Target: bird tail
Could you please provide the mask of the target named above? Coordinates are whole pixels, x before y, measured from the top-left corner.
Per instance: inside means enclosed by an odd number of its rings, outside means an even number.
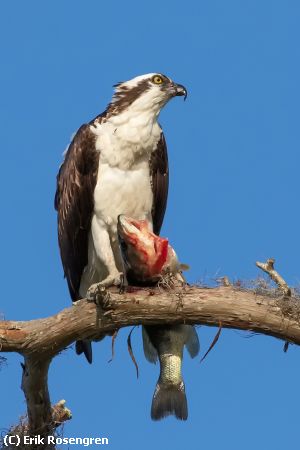
[[[160,420],[169,415],[174,415],[177,419],[182,420],[187,420],[188,414],[188,409],[184,383],[182,380],[179,384],[162,383],[159,379],[153,397],[151,409],[151,418],[154,420]]]
[[[92,363],[92,347],[91,342],[92,341],[84,339],[86,340],[80,340],[76,342],[76,353],[79,355],[83,353],[84,353],[85,356],[87,360],[91,365]]]

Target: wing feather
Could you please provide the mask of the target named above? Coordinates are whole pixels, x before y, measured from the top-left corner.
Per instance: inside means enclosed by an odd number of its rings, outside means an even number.
[[[64,161],[60,168],[57,178],[57,188],[55,198],[55,207],[58,213],[58,237],[61,256],[65,276],[67,279],[68,285],[73,302],[79,299],[79,290],[82,273],[88,261],[88,238],[94,205],[94,191],[97,180],[98,167],[99,161],[99,153],[95,149],[95,136],[90,130],[90,126],[86,124],[79,128],[67,151]]]
[[[169,176],[168,159],[166,142],[162,131],[157,147],[157,148],[152,154],[150,162],[151,177],[153,193],[153,205],[152,210],[153,226],[153,230],[155,234],[159,234],[162,225],[167,203],[168,190],[169,180]]]

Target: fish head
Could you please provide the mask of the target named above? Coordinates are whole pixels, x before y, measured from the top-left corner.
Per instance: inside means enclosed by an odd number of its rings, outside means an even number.
[[[119,215],[117,229],[122,256],[126,272],[131,271],[136,277],[142,281],[148,279],[153,279],[161,274],[164,266],[167,260],[169,248],[168,239],[162,238],[153,233],[151,224],[146,220],[137,220],[123,215]]]

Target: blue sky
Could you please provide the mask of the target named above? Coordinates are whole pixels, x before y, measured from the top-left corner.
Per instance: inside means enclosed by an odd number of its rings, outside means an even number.
[[[2,289],[0,310],[6,319],[28,320],[53,314],[70,304],[57,247],[56,216],[53,206],[56,173],[71,135],[82,124],[103,110],[112,96],[112,84],[148,72],[163,72],[188,88],[189,95],[185,104],[180,98],[172,100],[162,113],[160,121],[164,129],[169,149],[171,177],[169,201],[162,234],[168,237],[182,260],[192,266],[188,276],[190,282],[225,274],[234,279],[251,279],[259,274],[253,262],[274,256],[278,269],[291,285],[299,284],[299,154],[300,4],[295,0],[210,1],[118,2],[55,0],[49,2],[12,0],[0,4],[0,87],[1,91],[0,112],[1,260]],[[53,403],[65,397],[74,417],[65,427],[65,436],[108,436],[111,449],[198,448],[242,450],[295,448],[298,441],[298,386],[300,363],[299,349],[292,345],[286,355],[282,351],[283,343],[271,338],[234,331],[223,331],[220,341],[203,365],[185,356],[183,371],[189,404],[189,420],[184,424],[172,418],[154,424],[149,417],[152,396],[159,368],[147,363],[142,355],[140,330],[134,331],[133,346],[140,368],[140,378],[136,381],[134,368],[127,353],[126,338],[129,330],[123,330],[117,338],[115,360],[109,364],[110,340],[94,345],[94,363],[91,367],[70,348],[56,358],[51,367],[49,383]],[[8,363],[1,373],[1,395],[0,428],[8,427],[25,411],[25,405],[20,386],[21,372],[19,355],[8,355]],[[203,350],[207,348],[217,330],[201,326],[198,330]]]

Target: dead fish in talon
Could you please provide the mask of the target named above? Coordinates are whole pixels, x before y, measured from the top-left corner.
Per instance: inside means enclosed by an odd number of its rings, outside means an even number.
[[[198,336],[194,326],[180,324],[178,325],[147,326],[142,328],[144,353],[147,360],[152,363],[160,362],[160,374],[152,400],[151,415],[152,420],[159,420],[169,415],[174,415],[177,419],[186,420],[188,416],[188,408],[184,383],[181,373],[184,346],[193,359],[199,352],[200,346]],[[173,248],[169,245],[168,240],[155,235],[151,230],[148,222],[144,220],[137,220],[121,215],[118,219],[118,235],[125,273],[129,284],[138,285],[152,285],[158,282],[166,274],[171,274],[183,283],[182,267]]]

